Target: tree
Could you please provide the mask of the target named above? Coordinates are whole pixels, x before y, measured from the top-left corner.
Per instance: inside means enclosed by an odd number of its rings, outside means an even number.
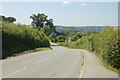
[[[48,16],[42,13],[40,14],[39,12],[36,16],[36,14],[31,14],[33,15],[29,17],[33,20],[31,24],[32,24],[33,27],[38,28],[38,27],[42,28],[44,26],[45,22],[46,21]]]
[[[0,16],[0,21],[4,21],[8,23],[12,23],[16,21],[17,20],[13,17],[10,17]]]
[[[97,33],[97,32],[94,28],[92,31],[88,31],[87,34],[88,36],[92,34]]]
[[[56,32],[56,28],[55,30],[56,26],[54,26],[53,21],[53,19],[49,18],[51,19],[47,19],[48,17],[48,16],[42,13],[40,14],[39,12],[36,16],[36,14],[31,14],[33,15],[29,17],[32,19],[32,23],[31,23],[33,27],[38,29],[39,31],[41,28],[45,29],[43,28],[45,25],[49,27],[52,32]],[[47,28],[46,26],[45,30]]]
[[[71,41],[76,41],[79,37],[77,35],[73,35],[75,36],[71,37]]]
[[[55,32],[56,31],[55,28],[56,28],[53,23],[53,19],[49,18],[51,19],[46,20],[46,24],[45,25],[49,26],[52,31]]]
[[[57,37],[57,41],[60,42],[65,42],[66,37],[64,35],[60,35]]]
[[[83,35],[81,33],[77,33],[77,35],[80,39]]]
[[[52,42],[57,42],[56,35],[56,33],[52,32],[49,36],[49,37]]]
[[[6,21],[6,20],[5,16],[0,16],[0,21]]]
[[[12,23],[17,20],[13,17],[7,17],[6,20],[6,22],[11,23]]]
[[[40,31],[44,32],[47,36],[50,35],[50,34],[52,31],[49,26],[45,25],[44,24],[43,28],[40,29]]]

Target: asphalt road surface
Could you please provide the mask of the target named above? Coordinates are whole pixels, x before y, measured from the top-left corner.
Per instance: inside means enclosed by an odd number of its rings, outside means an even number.
[[[63,47],[57,46],[56,44],[52,44],[53,46],[52,45],[53,50],[49,50],[45,51],[37,52],[29,54],[27,54],[15,57],[9,58],[10,59],[3,60],[3,69],[2,67],[3,73],[3,78],[75,78],[79,77],[80,70],[82,66],[82,54],[78,51],[71,50]]]
[[[118,74],[104,68],[100,62],[95,56],[90,53],[83,50],[75,50],[62,47],[58,46],[57,45],[52,43],[52,46],[53,50],[49,50],[32,53],[27,54],[18,56],[17,57],[13,57],[3,60],[2,61],[2,77],[5,78],[118,78]]]
[[[104,67],[102,61],[101,63],[99,59],[95,54],[88,52],[90,51],[84,50],[79,50],[83,53],[84,57],[84,60],[83,71],[81,75],[82,78],[118,78],[118,73],[112,72],[114,71],[109,70]]]

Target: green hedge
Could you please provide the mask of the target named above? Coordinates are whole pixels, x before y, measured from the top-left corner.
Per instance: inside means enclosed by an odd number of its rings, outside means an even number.
[[[104,62],[110,65],[115,68],[119,69],[120,67],[120,47],[119,49],[120,45],[120,37],[117,36],[119,36],[118,34],[118,30],[113,28],[113,27],[111,28],[103,29],[101,32],[93,34],[89,36],[84,36],[76,41],[77,42],[71,42],[69,45],[70,48],[87,49],[85,50],[93,51],[99,56],[101,57]]]
[[[9,23],[2,22],[2,49],[3,55],[2,53],[3,58],[8,57],[6,56],[10,56],[14,54],[22,52],[28,50],[33,49],[39,47],[49,47],[50,45],[50,44],[47,37],[44,33],[42,33],[36,29],[33,29],[28,26],[24,25],[18,25],[11,23],[7,24]]]

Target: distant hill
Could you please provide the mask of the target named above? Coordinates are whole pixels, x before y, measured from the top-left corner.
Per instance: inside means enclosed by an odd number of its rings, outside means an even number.
[[[111,26],[76,26],[78,27],[74,26],[56,26],[56,30],[59,31],[70,30],[74,32],[86,32],[94,30],[99,31],[100,31],[104,28],[109,28]]]
[[[85,33],[89,31],[96,30],[96,31],[100,31],[104,28],[108,28],[112,26],[66,26],[56,25],[56,31],[60,31],[69,30],[73,32],[81,32]],[[32,29],[32,25],[27,25],[30,26]]]

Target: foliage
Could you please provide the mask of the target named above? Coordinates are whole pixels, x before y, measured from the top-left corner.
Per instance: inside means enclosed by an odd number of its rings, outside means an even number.
[[[17,20],[13,17],[10,17],[0,16],[0,21],[5,21],[7,23],[12,23],[16,21]]]
[[[2,41],[3,45],[2,48],[3,54],[3,58],[8,57],[6,56],[10,56],[17,53],[32,49],[39,47],[49,47],[50,45],[50,44],[47,37],[44,33],[41,32],[36,29],[32,29],[29,27],[25,25],[19,25],[21,24],[17,25],[12,23],[7,24],[9,23],[3,22],[2,25],[2,29],[3,27],[2,32]]]
[[[71,37],[76,34],[74,33],[76,32],[73,32],[69,30],[65,30],[63,31],[57,31],[57,35],[63,35],[67,37]]]
[[[49,36],[50,40],[53,42],[57,42],[56,36],[57,38],[56,33],[52,32]]]
[[[66,37],[64,35],[60,35],[58,36],[57,37],[57,41],[60,42],[65,42]]]
[[[52,48],[50,47],[44,47],[40,48],[36,48],[33,50],[34,52],[37,51],[41,51],[48,50],[52,50]]]
[[[68,47],[69,45],[69,43],[61,42],[57,42],[57,43],[59,46]]]
[[[47,35],[47,36],[51,34],[52,32],[52,31],[49,26],[45,25],[44,24],[43,28],[42,28],[39,30]]]
[[[49,18],[51,19],[48,19],[48,16],[43,13],[40,14],[39,12],[36,16],[36,14],[31,14],[33,15],[29,17],[32,19],[32,23],[31,23],[33,27],[34,28],[38,28],[36,29],[41,30],[42,27],[42,30],[46,33],[44,34],[48,35],[52,32],[55,32],[56,31],[55,28],[56,28],[53,23],[53,19]],[[48,30],[52,31],[50,33],[47,33],[46,30],[48,31]]]
[[[32,22],[32,26],[37,27],[35,28],[41,27],[42,28],[43,27],[48,16],[42,13],[40,14],[39,12],[36,16],[36,14],[31,14],[33,15],[29,17],[33,20]]]
[[[81,38],[83,35],[84,34],[79,32],[75,35],[77,35],[77,37]]]
[[[75,35],[71,37],[71,41],[76,41],[79,37],[76,35]]]
[[[100,56],[105,63],[110,65],[115,68],[118,69],[120,68],[120,48],[119,50],[120,44],[120,36],[118,34],[118,29],[114,29],[114,27],[112,27],[110,28],[104,29],[100,32],[89,32],[89,34],[86,34],[88,35],[82,37],[76,41],[75,42],[71,42],[69,45],[70,48],[87,49],[85,50],[93,51],[99,56]]]
[[[104,27],[105,28],[108,28],[112,26],[62,26],[58,25],[57,27],[56,25],[56,31],[62,31],[69,30],[73,32],[77,32],[86,33],[89,31],[95,30],[98,31],[102,31]]]
[[[52,42],[64,42],[66,38],[67,39],[68,39],[72,36],[76,34],[77,33],[72,32],[69,30],[64,30],[66,31],[61,31],[53,32],[49,35],[49,39],[50,38]],[[60,39],[61,36],[63,39]],[[58,36],[59,36],[59,37],[58,38]]]
[[[98,30],[97,32],[94,28],[92,31],[88,31],[87,34],[88,36],[98,32]]]

